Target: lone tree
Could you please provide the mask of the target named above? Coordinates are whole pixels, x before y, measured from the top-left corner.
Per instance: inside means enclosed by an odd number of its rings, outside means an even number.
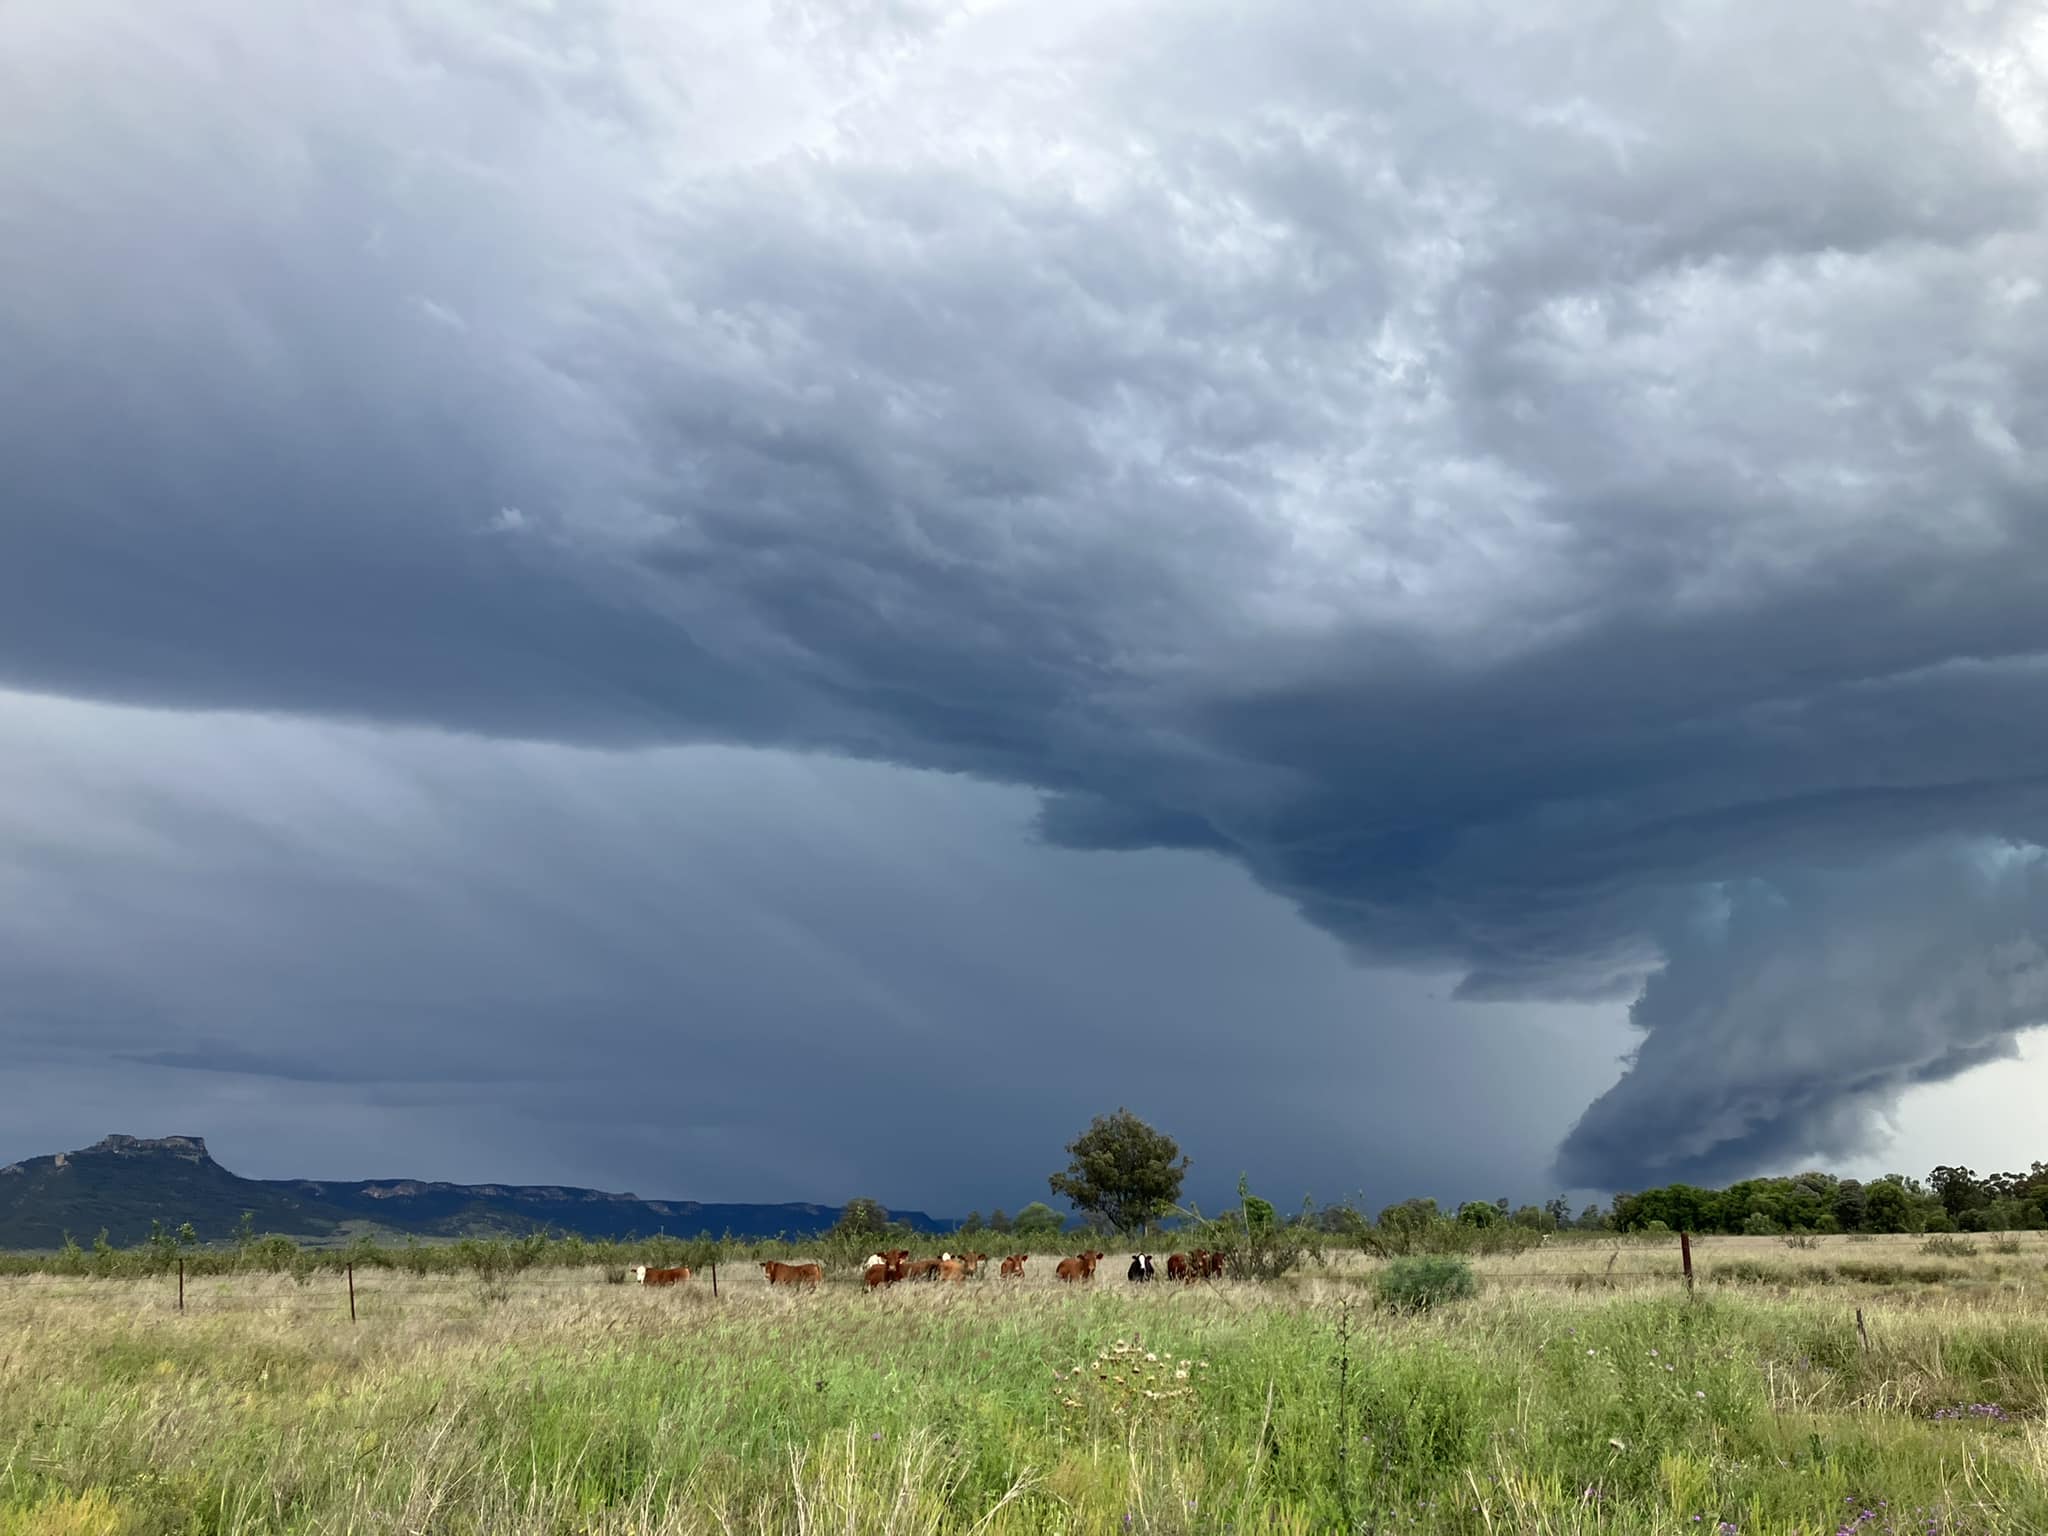
[[[859,1198],[848,1202],[843,1209],[831,1235],[845,1237],[879,1237],[885,1234],[890,1224],[890,1213],[876,1200]]]
[[[1151,1221],[1178,1201],[1188,1164],[1174,1140],[1121,1107],[1114,1115],[1100,1116],[1066,1149],[1072,1161],[1066,1171],[1049,1176],[1051,1191],[1066,1198],[1076,1208],[1097,1216],[1118,1232],[1131,1232]]]
[[[1064,1229],[1065,1221],[1052,1207],[1041,1202],[1030,1202],[1011,1221],[1012,1234],[1024,1240],[1046,1240],[1057,1238]]]

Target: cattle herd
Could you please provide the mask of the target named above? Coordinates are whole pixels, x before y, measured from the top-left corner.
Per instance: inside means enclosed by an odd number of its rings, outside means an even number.
[[[937,1258],[913,1258],[908,1250],[897,1249],[870,1255],[862,1266],[862,1279],[870,1290],[909,1280],[962,1281],[982,1273],[991,1256],[983,1252],[943,1253]],[[1167,1279],[1189,1283],[1223,1276],[1225,1268],[1224,1254],[1199,1248],[1190,1253],[1170,1254],[1166,1267]],[[789,1262],[769,1260],[760,1263],[769,1286],[815,1287],[823,1280],[824,1268],[820,1261]],[[1091,1282],[1105,1254],[1097,1249],[1058,1259],[1053,1272],[1061,1283]],[[688,1281],[693,1273],[687,1266],[657,1267],[642,1265],[633,1270],[641,1285],[662,1286]],[[1156,1278],[1155,1264],[1150,1254],[1133,1254],[1126,1274],[1131,1282],[1144,1283]],[[1018,1253],[1001,1257],[998,1268],[1003,1279],[1023,1279],[1030,1254]]]

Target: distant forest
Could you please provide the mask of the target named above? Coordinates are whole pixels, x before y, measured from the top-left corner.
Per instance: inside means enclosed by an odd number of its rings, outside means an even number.
[[[1508,1200],[1468,1201],[1450,1210],[1431,1198],[1409,1199],[1384,1207],[1374,1216],[1350,1202],[1316,1207],[1311,1201],[1285,1222],[1341,1237],[1392,1236],[1458,1225],[1492,1231],[1505,1228],[1537,1233],[1633,1233],[1686,1232],[1737,1235],[2015,1231],[2048,1229],[2048,1163],[2034,1162],[2027,1171],[1981,1174],[1964,1166],[1937,1166],[1925,1180],[1895,1172],[1867,1182],[1819,1171],[1745,1180],[1719,1189],[1678,1183],[1616,1196],[1610,1205],[1590,1204],[1574,1213],[1565,1197],[1514,1208]],[[1061,1220],[1045,1206],[1034,1206],[1014,1220],[998,1210],[985,1220],[977,1213],[968,1217],[961,1231],[1038,1237]]]
[[[1866,1182],[1818,1171],[1746,1180],[1719,1189],[1673,1184],[1616,1196],[1611,1205],[1591,1204],[1574,1213],[1565,1197],[1514,1208],[1508,1200],[1468,1201],[1451,1210],[1428,1198],[1403,1200],[1372,1214],[1349,1202],[1319,1207],[1309,1202],[1285,1224],[1312,1227],[1332,1236],[1413,1233],[1452,1224],[1483,1229],[1516,1228],[1531,1232],[1701,1233],[1767,1235],[1790,1233],[1933,1233],[2048,1229],[2048,1163],[2034,1162],[2027,1171],[1981,1175],[1966,1167],[1943,1165],[1924,1180],[1896,1173]],[[971,1213],[959,1231],[1044,1239],[1066,1227],[1088,1231],[1089,1223],[1068,1221],[1044,1205],[1032,1205],[1012,1219],[998,1209],[987,1218]]]
[[[2034,1162],[2027,1171],[1981,1175],[1966,1167],[1943,1165],[1924,1180],[1896,1173],[1866,1182],[1818,1171],[1742,1181],[1720,1189],[1673,1184],[1616,1196],[1610,1207],[1592,1203],[1573,1215],[1565,1198],[1512,1209],[1508,1200],[1466,1202],[1451,1212],[1432,1199],[1409,1199],[1381,1209],[1375,1220],[1351,1204],[1309,1208],[1293,1219],[1337,1235],[1391,1234],[1453,1224],[1483,1229],[1518,1228],[1531,1232],[1710,1233],[1739,1235],[2012,1231],[2048,1229],[2048,1163]]]

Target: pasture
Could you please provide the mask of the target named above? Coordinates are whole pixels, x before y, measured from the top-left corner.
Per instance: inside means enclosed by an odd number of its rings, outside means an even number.
[[[819,1290],[768,1288],[758,1266],[722,1265],[716,1301],[704,1276],[663,1288],[610,1284],[600,1269],[530,1270],[501,1285],[446,1274],[357,1273],[357,1323],[329,1276],[231,1275],[192,1280],[182,1314],[166,1281],[34,1275],[0,1280],[0,1534],[192,1532],[1408,1532],[1907,1533],[2048,1532],[2048,1243],[2038,1236],[1933,1255],[1916,1239],[1715,1239],[1698,1249],[1699,1291],[1688,1300],[1670,1246],[1575,1242],[1482,1262],[1479,1297],[1419,1316],[1373,1306],[1374,1263],[1349,1253],[1277,1284],[1129,1285],[1114,1251],[1091,1286],[1060,1286],[1042,1254],[1022,1279],[902,1285],[871,1295],[844,1265]]]

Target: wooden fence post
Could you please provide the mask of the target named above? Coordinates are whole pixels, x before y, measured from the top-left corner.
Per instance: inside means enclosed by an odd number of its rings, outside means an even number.
[[[1693,1292],[1695,1283],[1689,1232],[1681,1231],[1681,1252],[1684,1277],[1689,1294]]]
[[[178,1262],[178,1310],[182,1313],[185,1309],[185,1264],[182,1255]]]
[[[715,1260],[711,1265],[711,1277],[715,1300],[718,1296],[717,1266]]]
[[[1859,1306],[1856,1310],[1856,1326],[1860,1342],[1864,1352],[1868,1353],[1871,1347],[1864,1320],[1863,1311]]]
[[[353,1268],[351,1261],[344,1266],[347,1278],[351,1323],[355,1324],[357,1320],[355,1294],[353,1286]]]

